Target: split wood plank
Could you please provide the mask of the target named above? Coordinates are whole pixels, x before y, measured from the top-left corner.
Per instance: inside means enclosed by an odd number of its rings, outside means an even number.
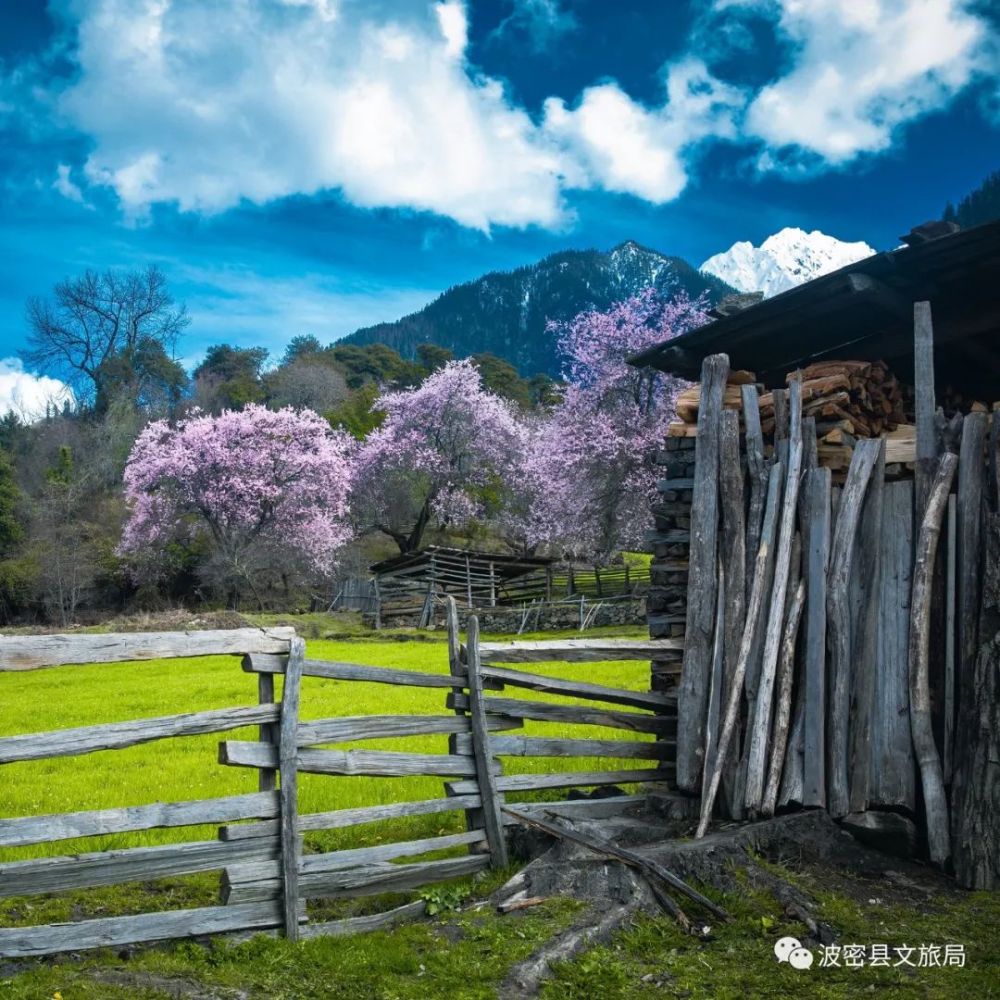
[[[771,466],[767,501],[753,576],[753,587],[748,605],[740,652],[718,742],[716,761],[706,790],[702,797],[701,812],[696,838],[703,837],[708,826],[721,780],[721,774],[732,745],[747,666],[760,626],[768,564],[775,537],[782,469],[779,463]]]
[[[953,492],[947,500],[946,523],[945,618],[942,741],[942,771],[945,784],[951,784],[954,760],[955,738],[954,734],[956,702],[955,693],[956,669],[957,539],[957,498]],[[961,478],[961,461],[958,472]]]
[[[338,851],[304,855],[301,860],[299,875],[305,886],[310,877],[407,857],[413,857],[485,841],[485,830],[476,830]],[[263,899],[280,891],[280,863],[276,860],[262,860],[226,866],[224,877],[223,901],[228,900],[224,887],[235,887],[250,883],[268,883]],[[307,896],[309,891],[303,887],[303,896]]]
[[[744,799],[747,810],[752,814],[760,812],[767,773],[767,755],[770,739],[775,681],[780,650],[793,540],[796,528],[796,518],[802,458],[801,397],[801,383],[794,379],[789,386],[790,408],[788,467],[779,530],[769,617],[766,630],[762,664],[758,686],[756,710],[753,714]]]
[[[885,459],[885,447],[883,439],[877,439],[877,453],[861,513],[856,556],[858,568],[855,574],[859,600],[853,644],[853,673],[850,686],[849,763],[849,813],[862,813],[868,809],[873,755],[873,731],[876,673],[879,668],[878,651],[881,587],[880,547],[883,519]]]
[[[502,792],[517,792],[547,789],[629,784],[662,781],[664,777],[664,768],[653,768],[649,769],[619,770],[585,772],[559,772],[547,774],[525,774],[503,775],[497,778],[497,789]],[[450,788],[458,795],[474,793],[479,786],[473,781],[457,781],[450,784]]]
[[[408,802],[403,802],[314,813],[299,814],[299,832],[339,829],[397,818],[479,808],[481,804],[480,795],[473,795]],[[225,826],[219,830],[220,839],[227,841],[265,836],[276,836],[279,832],[280,823],[274,819],[257,823],[249,823]]]
[[[307,939],[352,935],[391,928],[405,922],[419,918],[426,913],[427,903],[423,900],[417,900],[383,912],[331,921],[306,923],[301,929],[300,938]]]
[[[723,414],[720,436],[720,499],[722,510],[721,583],[720,591],[724,604],[724,610],[720,617],[723,622],[723,676],[719,705],[726,705],[733,684],[745,620],[745,605],[747,597],[746,569],[747,565],[744,476],[740,453],[739,414],[727,409]],[[735,734],[734,744],[729,754],[722,778],[724,798],[731,818],[738,819],[742,817],[742,802],[737,790],[737,771],[741,750],[738,734]]]
[[[191,842],[146,848],[102,851],[64,857],[49,857],[0,865],[0,897],[31,895],[157,879],[162,877],[216,870],[236,862],[272,858],[278,854],[279,842],[277,838],[262,838],[234,843],[215,841]]]
[[[440,688],[452,687],[455,681],[448,675],[341,662],[305,660],[302,669],[302,676],[330,679],[389,684],[396,686],[410,686]],[[244,669],[252,672],[285,673],[285,657],[252,655],[245,660]]]
[[[935,419],[936,407],[935,396],[934,341],[931,307],[928,301],[914,302],[914,375],[916,440],[915,499],[917,524],[922,523],[925,506],[937,465],[938,439]]]
[[[7,819],[0,819],[0,847],[12,847],[86,837],[155,829],[230,822],[247,819],[265,819],[279,815],[278,795],[272,791],[211,799],[166,803],[155,803],[150,805]]]
[[[633,691],[579,681],[534,674],[491,666],[481,666],[482,678],[498,681],[504,685],[566,695],[566,696],[656,710],[676,706],[676,694],[669,695],[655,692]]]
[[[451,716],[416,715],[353,716],[337,717],[300,723],[298,734],[298,747],[307,747],[319,744],[347,742],[368,739],[389,738],[418,735],[466,733],[470,730],[467,718]]]
[[[809,471],[806,480],[806,509],[808,513],[806,564],[806,586],[807,600],[806,621],[804,739],[803,754],[803,805],[824,807],[826,803],[826,704],[827,700],[826,661],[827,585],[830,545],[831,498],[831,471],[825,467]]]
[[[407,891],[427,885],[477,873],[491,866],[489,855],[473,855],[463,857],[409,864],[379,863],[334,871],[302,875],[301,884],[302,898],[346,898]],[[224,876],[223,896],[229,907],[264,902],[274,899],[280,884],[277,880],[263,880],[255,882],[231,882]]]
[[[490,750],[490,740],[486,702],[483,689],[479,647],[479,624],[477,615],[470,615],[467,624],[467,644],[468,697],[470,712],[473,757],[482,805],[482,816],[492,864],[495,869],[507,866],[508,858],[505,835],[500,811],[503,804],[502,794],[497,786],[496,764]]]
[[[269,673],[261,673],[257,675],[259,704],[276,704],[274,675]],[[274,791],[277,787],[278,772],[273,769],[259,769],[258,774],[258,787],[260,791]],[[278,727],[273,724],[262,724],[258,731],[258,741],[268,743],[277,743],[280,737]],[[245,656],[243,670],[247,669]]]
[[[55,953],[110,947],[120,948],[127,945],[237,931],[261,930],[281,926],[284,914],[279,903],[273,901],[239,906],[219,906],[80,921],[76,922],[0,929],[0,958],[24,958]]]
[[[959,458],[957,507],[958,527],[957,569],[958,649],[955,678],[956,701],[961,704],[964,679],[972,673],[979,646],[978,621],[981,594],[982,520],[986,465],[985,452],[989,417],[982,413],[971,413],[964,418]]]
[[[21,761],[69,756],[107,750],[115,750],[166,738],[207,734],[274,722],[280,718],[280,708],[276,705],[260,705],[222,709],[36,733],[0,738],[0,764]]]
[[[719,436],[724,391],[729,368],[728,357],[722,353],[704,358],[701,375],[701,404],[699,410],[690,534],[688,586],[684,651],[679,693],[677,755],[677,786],[690,794],[700,790],[702,780],[705,728],[712,640],[716,601],[716,572],[719,498]]]
[[[537,803],[519,802],[515,805],[518,811],[529,815],[546,814],[573,819],[583,818],[592,819],[600,819],[620,815],[632,809],[643,808],[648,804],[648,797],[642,793],[635,795],[615,795],[597,799],[564,800],[555,802],[541,802]],[[505,826],[515,824],[516,820],[505,812],[504,817]]]
[[[495,697],[489,697],[486,701],[487,712],[523,719],[599,726],[643,732],[660,733],[672,730],[677,726],[674,718],[584,706],[568,705]],[[449,695],[448,706],[467,708],[469,704],[468,695]]]
[[[623,660],[650,660],[660,657],[663,653],[684,650],[683,640],[673,639],[639,640],[621,639],[585,639],[581,640],[564,640],[516,641],[508,643],[481,643],[480,654],[484,667],[499,663],[540,662],[599,662]]]
[[[805,582],[797,579],[794,584],[793,598],[786,619],[779,660],[773,740],[767,780],[763,794],[761,810],[764,816],[773,816],[776,808],[781,776],[788,747],[794,673],[795,648],[805,598]]]
[[[298,821],[297,757],[298,753],[298,730],[302,672],[305,660],[305,641],[297,636],[291,640],[283,686],[279,732],[278,767],[280,778],[280,821],[282,902],[284,917],[284,930],[287,940],[298,941],[299,917],[298,869],[300,852],[300,835]]]
[[[849,723],[853,644],[850,593],[851,573],[862,506],[875,463],[883,447],[879,439],[863,439],[854,450],[846,482],[841,493],[831,547],[827,591],[827,622],[829,646],[830,698],[827,755],[827,808],[834,817],[842,817],[850,811],[849,790]]]
[[[307,773],[349,776],[397,777],[410,776],[471,776],[475,774],[474,762],[469,758],[446,754],[429,754],[391,751],[302,749],[298,753],[296,759],[297,770]],[[252,767],[271,766],[278,756],[276,748],[265,744],[237,741],[224,741],[220,743],[219,762],[226,765]]]
[[[0,672],[29,670],[66,665],[123,662],[168,658],[184,658],[217,655],[241,655],[251,653],[286,653],[294,633],[294,628],[274,627],[180,632],[25,635],[0,637]]]
[[[949,816],[940,760],[932,729],[929,679],[929,658],[932,580],[936,553],[947,500],[958,462],[954,454],[944,453],[941,457],[927,500],[916,549],[912,589],[909,648],[910,723],[923,789],[930,861],[942,867],[950,856]]]
[[[723,690],[725,610],[725,578],[720,559],[715,622],[715,630],[709,688],[705,736],[704,765],[702,773],[702,795],[707,785],[711,771],[715,764]]]
[[[656,760],[672,760],[674,755],[673,744],[657,741],[643,741],[587,739],[569,739],[515,736],[490,736],[491,753],[498,756],[539,757],[584,757],[588,756]],[[464,735],[458,737],[455,744],[455,752],[468,755],[472,750],[471,736]]]
[[[885,484],[883,521],[880,543],[880,599],[878,645],[878,669],[875,675],[875,695],[872,725],[873,735],[873,755],[869,794],[872,807],[902,807],[915,814],[915,764],[909,718],[908,645],[914,537],[914,485],[912,481],[899,481]]]
[[[749,487],[749,502],[747,518],[745,555],[746,561],[745,577],[746,596],[744,604],[749,602],[753,579],[753,574],[760,538],[768,485],[768,468],[765,457],[756,386],[741,386]]]

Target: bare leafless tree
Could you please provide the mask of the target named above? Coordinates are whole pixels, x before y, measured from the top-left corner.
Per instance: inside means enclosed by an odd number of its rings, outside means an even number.
[[[176,305],[168,289],[165,275],[157,266],[150,266],[143,270],[97,272],[89,270],[79,277],[61,281],[55,287],[51,298],[30,298],[26,310],[29,329],[28,347],[22,355],[29,365],[63,378],[72,384],[81,398],[88,401],[97,394],[101,374],[117,358],[134,354],[150,342],[160,345],[166,354],[173,356],[176,339],[189,322],[185,307]]]

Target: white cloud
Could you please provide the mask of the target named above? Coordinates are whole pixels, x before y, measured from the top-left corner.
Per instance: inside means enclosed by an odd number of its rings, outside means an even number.
[[[84,203],[84,198],[81,188],[71,179],[71,168],[69,165],[60,163],[57,167],[57,174],[52,186],[58,193],[69,200],[79,203]]]
[[[0,358],[0,415],[12,411],[26,421],[37,420],[45,415],[47,405],[53,405],[60,410],[67,400],[72,404],[74,400],[71,390],[59,380],[45,376],[37,376],[24,371],[21,361],[17,357]]]
[[[569,110],[563,101],[550,97],[545,106],[547,130],[563,142],[579,164],[581,173],[568,175],[576,187],[592,186],[623,193],[631,193],[655,203],[672,200],[685,188],[688,179],[685,155],[689,149],[708,136],[733,136],[735,116],[746,101],[741,91],[714,78],[700,61],[691,58],[667,67],[665,85],[667,100],[661,109],[650,109],[630,99],[614,82],[586,89],[577,108]]]
[[[485,231],[494,225],[561,227],[571,218],[564,193],[575,188],[609,189],[659,204],[677,197],[687,184],[700,147],[712,142],[735,142],[752,150],[761,169],[823,170],[890,147],[904,124],[947,103],[957,92],[996,68],[996,44],[970,0],[704,0],[706,12],[689,40],[689,50],[663,67],[663,100],[638,102],[611,79],[588,87],[574,100],[548,99],[539,120],[517,103],[501,81],[468,63],[468,11],[464,0],[256,0],[66,0],[77,21],[76,73],[58,101],[63,118],[90,139],[92,151],[83,171],[88,183],[113,188],[129,217],[142,218],[156,203],[174,203],[186,212],[219,213],[244,201],[257,203],[334,189],[355,206],[430,212]],[[756,89],[723,80],[713,68],[751,43],[747,17],[768,22],[787,48],[783,74]],[[559,0],[514,0],[512,13],[496,31],[516,30],[542,44],[578,25]],[[70,198],[80,182],[66,171],[55,183]]]
[[[979,74],[996,68],[994,57],[987,52],[989,33],[986,23],[973,13],[973,4],[959,0],[782,0],[778,3],[727,5],[758,7],[777,16],[778,31],[794,48],[794,61],[790,71],[758,92],[747,112],[746,136],[762,139],[766,147],[762,167],[838,166],[866,153],[878,153],[891,147],[899,127],[929,112],[943,107]]]

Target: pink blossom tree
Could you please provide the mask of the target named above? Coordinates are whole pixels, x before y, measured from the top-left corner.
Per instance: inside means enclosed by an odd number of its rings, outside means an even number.
[[[333,431],[317,414],[285,408],[274,412],[255,404],[215,416],[196,414],[174,426],[160,420],[147,425],[134,444],[124,474],[125,496],[130,512],[119,548],[139,578],[155,576],[178,546],[201,548],[209,553],[202,570],[211,581],[224,584],[234,603],[244,583],[260,601],[258,582],[262,575],[287,572],[292,567],[308,577],[328,577],[333,570],[337,550],[350,538],[347,516],[352,442],[344,432]]]
[[[495,514],[504,484],[518,466],[524,432],[512,405],[483,388],[479,370],[469,360],[448,362],[413,389],[383,394],[374,406],[387,414],[382,424],[368,435],[358,452],[353,506],[359,530],[384,532],[405,552],[417,551],[430,523],[457,526]]]
[[[545,542],[562,554],[600,564],[609,561],[619,550],[639,547],[650,520],[649,508],[655,497],[656,473],[654,459],[673,414],[676,396],[683,384],[654,370],[629,366],[627,358],[706,322],[706,301],[692,300],[682,293],[667,301],[650,289],[603,312],[583,312],[567,324],[553,325],[566,360],[567,390],[547,420],[536,423],[529,436],[520,482],[533,499],[521,505],[523,534],[536,542]]]

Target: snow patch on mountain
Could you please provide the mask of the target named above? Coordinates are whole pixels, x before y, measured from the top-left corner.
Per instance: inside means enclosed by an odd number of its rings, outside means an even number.
[[[815,230],[809,233],[798,228],[788,227],[769,237],[757,248],[747,241],[736,242],[729,250],[712,256],[701,265],[700,270],[724,281],[741,292],[762,291],[768,297],[872,255],[876,251],[864,242],[845,242]]]

